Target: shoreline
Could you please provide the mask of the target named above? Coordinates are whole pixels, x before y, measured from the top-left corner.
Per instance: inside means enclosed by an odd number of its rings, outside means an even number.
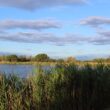
[[[13,65],[54,65],[58,63],[55,62],[0,62],[0,65],[4,64]]]
[[[67,64],[67,65],[72,63],[78,65],[87,65],[88,64],[93,65],[102,64],[100,63],[110,65],[110,62],[90,62],[92,61],[88,62],[83,61],[77,62],[69,62],[71,63],[63,62],[6,62],[2,61],[1,63],[0,61],[0,65],[4,64],[13,65],[52,65],[53,66],[57,64]]]

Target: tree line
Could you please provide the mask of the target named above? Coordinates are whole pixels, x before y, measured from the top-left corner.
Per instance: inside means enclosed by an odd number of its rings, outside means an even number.
[[[65,62],[69,63],[78,62],[78,60],[74,57],[70,57],[63,59],[62,58],[56,59],[50,58],[47,54],[43,53],[39,53],[41,54],[38,54],[34,56],[22,56],[24,55],[20,56],[22,55],[19,56],[14,54],[10,55],[6,55],[0,56],[0,61],[16,62],[62,62],[60,63]],[[110,62],[110,57],[106,58],[98,58],[91,60],[86,61],[88,62]]]
[[[46,54],[39,54],[33,57],[31,56],[19,56],[14,54],[12,55],[8,55],[0,56],[0,61],[4,61],[15,62],[26,62],[33,61],[37,61],[44,62],[42,61],[46,62],[51,60],[53,59],[49,59],[51,58]]]
[[[0,56],[0,61],[4,61],[13,62],[35,62],[33,61],[40,62],[66,62],[64,61],[69,62],[73,62],[77,60],[73,57],[69,57],[65,60],[66,59],[56,59],[50,58],[47,54],[43,53],[39,54],[38,54],[34,56],[19,56],[14,54],[10,55],[6,55]]]

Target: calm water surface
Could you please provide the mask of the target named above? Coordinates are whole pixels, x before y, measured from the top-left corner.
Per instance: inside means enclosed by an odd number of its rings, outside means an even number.
[[[27,77],[31,74],[34,74],[37,70],[37,66],[31,65],[12,65],[8,64],[10,65],[6,64],[0,64],[0,73],[8,75],[11,74],[15,74],[21,77]]]

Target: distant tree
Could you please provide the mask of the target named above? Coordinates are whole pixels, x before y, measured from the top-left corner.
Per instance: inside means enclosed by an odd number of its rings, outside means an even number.
[[[19,56],[18,59],[18,61],[23,62],[27,61],[26,60],[26,56]]]
[[[17,55],[9,55],[5,57],[5,60],[8,61],[13,62],[14,61],[18,61],[18,59]]]
[[[66,62],[71,63],[76,62],[76,59],[73,57],[68,57],[66,60]]]
[[[20,56],[19,55],[18,60],[20,62],[24,62],[31,61],[31,57],[23,56],[24,55]]]
[[[42,62],[49,61],[50,58],[49,57],[47,54],[42,53],[37,55],[36,55],[34,59],[36,61]]]

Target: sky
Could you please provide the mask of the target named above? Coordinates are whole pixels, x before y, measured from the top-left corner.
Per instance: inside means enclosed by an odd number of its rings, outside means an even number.
[[[45,53],[52,57],[56,58],[57,57],[61,57],[63,58],[71,56],[78,57],[93,57],[93,56],[97,57],[101,57],[110,56],[110,12],[109,14],[110,6],[110,0],[0,0],[0,53],[9,53],[27,55],[35,55],[41,53]]]

